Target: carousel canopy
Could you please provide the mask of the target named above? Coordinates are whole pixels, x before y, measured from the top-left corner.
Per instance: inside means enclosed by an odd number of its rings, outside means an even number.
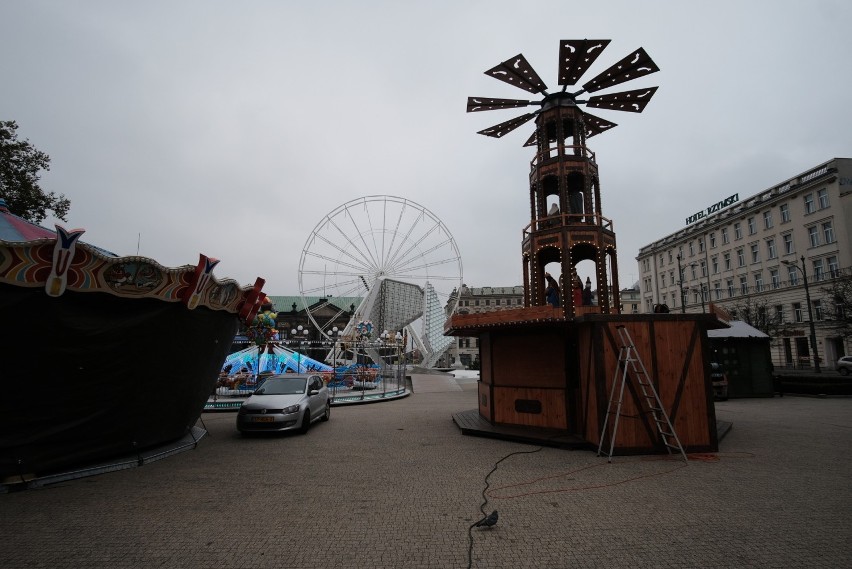
[[[55,238],[56,232],[30,222],[10,212],[5,201],[0,197],[0,240],[11,242],[22,242],[45,238]]]
[[[7,204],[4,199],[0,198],[0,241],[13,242],[25,242],[40,239],[48,238],[52,239],[56,238],[56,231],[41,226],[30,222],[16,215],[9,210]],[[114,253],[105,249],[87,243],[90,247],[107,256],[114,257],[119,256]]]

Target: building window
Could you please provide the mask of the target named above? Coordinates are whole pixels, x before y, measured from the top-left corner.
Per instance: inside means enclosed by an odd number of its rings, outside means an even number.
[[[724,264],[724,270],[731,270],[731,259],[730,252],[727,252],[723,254]]]
[[[810,193],[804,196],[804,206],[805,214],[812,214],[815,210],[814,193]]]
[[[501,304],[501,299],[495,299],[495,304],[496,306],[500,306]]]
[[[741,248],[736,251],[738,259],[738,266],[740,267],[744,267],[745,265],[744,249]]]
[[[737,221],[734,225],[735,239],[739,240],[740,239],[742,238],[742,234],[741,223]]]
[[[794,266],[788,266],[788,282],[794,286],[798,284],[798,269]]]
[[[699,248],[699,252],[704,252],[704,241],[703,239],[699,239],[698,242]]]
[[[770,275],[771,285],[774,290],[780,287],[780,277],[778,269],[770,269]]]
[[[707,270],[706,262],[703,260],[700,261],[701,275],[702,277],[706,277],[708,275]]]
[[[747,220],[748,228],[748,234],[753,236],[756,232],[756,225],[755,218],[750,216]]]
[[[748,294],[748,290],[747,277],[743,276],[739,277],[740,283],[740,291],[742,295],[746,295]]]
[[[723,244],[728,244],[729,242],[729,234],[728,229],[729,228],[725,227],[721,229],[721,233]]]
[[[792,254],[795,252],[792,233],[788,233],[783,235],[782,237],[784,245],[784,250],[785,254]]]
[[[478,299],[473,302],[475,302],[475,306],[479,306],[480,302]]]
[[[774,238],[767,240],[767,244],[768,256],[769,259],[775,259],[777,256],[777,252]]]
[[[673,261],[673,254],[672,250],[669,250],[668,253],[668,262],[670,265]]]
[[[824,241],[826,243],[832,243],[835,241],[833,233],[833,229],[832,222],[828,221],[823,223],[822,226]]]
[[[821,300],[812,300],[813,315],[815,320],[819,321],[823,320],[823,315],[821,303]]]
[[[776,322],[780,324],[781,323],[783,323],[784,319],[784,314],[783,305],[775,305],[775,314]]]
[[[752,263],[756,263],[760,261],[759,254],[759,245],[756,243],[750,245],[751,253],[751,261]]]
[[[785,203],[780,205],[779,207],[781,215],[781,219],[782,223],[790,222],[791,218],[789,209],[789,205]]]
[[[764,225],[765,229],[771,229],[773,226],[772,214],[771,209],[770,211],[766,211],[763,213]]]
[[[691,265],[692,279],[696,279],[697,277],[696,270],[696,266],[694,263]]]
[[[792,306],[794,314],[794,320],[799,323],[803,322],[802,308],[801,303],[793,303]]]
[[[663,254],[660,254],[659,257],[659,265],[661,268],[664,264],[664,258]]]
[[[722,297],[722,290],[719,282],[715,282],[717,283],[714,283],[714,291],[716,300],[720,300]]]
[[[710,245],[711,249],[716,247],[716,240],[715,233],[710,232],[709,237]]]
[[[813,261],[813,275],[815,281],[820,281],[825,279],[823,259],[817,259]]]
[[[486,299],[485,302],[485,306],[490,306],[490,299]]]
[[[664,287],[666,286],[666,277],[665,273],[661,273],[660,277],[661,279],[661,286]]]
[[[712,269],[713,274],[719,273],[718,257],[716,256],[711,257]]]
[[[827,258],[827,262],[828,266],[829,274],[831,278],[835,278],[839,276],[840,272],[839,271],[839,267],[838,260],[836,256],[832,256]]]
[[[815,247],[819,246],[819,235],[818,230],[816,226],[812,226],[807,228],[808,235],[810,247]]]
[[[762,272],[755,273],[754,278],[755,284],[755,288],[757,292],[761,292],[763,289],[763,279],[762,274]]]
[[[827,189],[823,188],[817,192],[819,207],[820,209],[824,209],[829,207],[829,201],[828,196]]]
[[[689,252],[690,256],[694,256],[694,242],[692,241],[691,240],[688,244]]]
[[[733,279],[727,279],[726,284],[729,298],[734,296],[734,283]]]

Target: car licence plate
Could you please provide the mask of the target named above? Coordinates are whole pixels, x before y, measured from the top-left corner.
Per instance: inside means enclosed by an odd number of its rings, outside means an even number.
[[[252,417],[252,422],[274,422],[275,418],[271,416],[263,416],[259,417]]]

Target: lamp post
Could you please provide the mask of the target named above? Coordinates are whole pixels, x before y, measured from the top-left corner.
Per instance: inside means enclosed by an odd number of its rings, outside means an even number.
[[[332,340],[332,354],[333,368],[331,380],[332,388],[332,399],[336,396],[337,382],[336,360],[337,352],[337,344],[340,333],[339,328],[335,326],[327,331],[327,336]]]
[[[307,338],[310,332],[301,325],[296,328],[291,330],[292,338],[294,342],[299,342],[295,345],[299,346],[303,346],[307,344]],[[298,351],[296,351],[297,357],[297,373],[301,373],[301,353]]]
[[[683,285],[683,270],[681,267],[681,256],[679,252],[676,257],[677,258],[679,279],[678,284],[680,292],[680,296],[682,313],[686,313],[685,306],[686,294]]]
[[[803,254],[801,258],[801,266],[797,263],[786,260],[782,261],[783,264],[794,267],[802,273],[809,319],[810,341],[811,349],[813,353],[813,363],[815,373],[821,373],[818,355],[814,321],[808,283],[807,274],[805,268],[805,258]]]

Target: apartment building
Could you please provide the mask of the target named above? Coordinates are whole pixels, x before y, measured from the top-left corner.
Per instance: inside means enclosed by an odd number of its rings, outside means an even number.
[[[641,248],[638,257],[642,312],[653,312],[655,305],[666,305],[671,312],[706,312],[711,302],[724,307],[736,317],[748,321],[770,335],[773,363],[777,367],[813,367],[815,358],[822,368],[832,370],[839,356],[850,354],[850,344],[838,331],[835,311],[840,310],[834,287],[852,274],[852,197],[852,158],[835,158],[748,197],[734,192],[686,218],[684,228]]]

